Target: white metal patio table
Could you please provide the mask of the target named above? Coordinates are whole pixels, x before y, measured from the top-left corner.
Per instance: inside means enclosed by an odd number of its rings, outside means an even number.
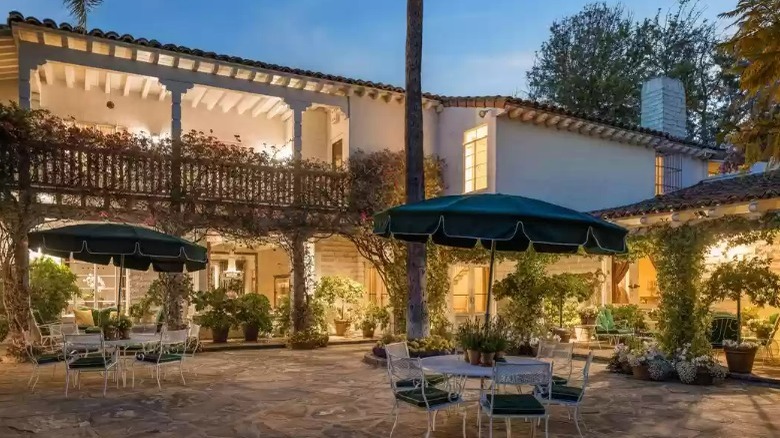
[[[103,340],[102,345],[106,348],[111,348],[120,350],[120,354],[119,371],[122,373],[123,387],[126,387],[126,377],[127,365],[125,362],[128,349],[135,346],[141,345],[144,350],[147,345],[159,342],[161,338],[159,333],[131,333],[129,339]],[[99,343],[90,344],[88,343],[82,343],[86,346],[99,346]]]
[[[463,355],[445,355],[441,356],[435,356],[421,359],[422,366],[427,371],[434,373],[452,376],[483,379],[492,377],[493,371],[493,367],[485,367],[477,365],[472,365],[464,360]],[[540,360],[528,357],[510,356],[505,357],[507,363],[532,365],[533,364],[544,364],[545,362]]]

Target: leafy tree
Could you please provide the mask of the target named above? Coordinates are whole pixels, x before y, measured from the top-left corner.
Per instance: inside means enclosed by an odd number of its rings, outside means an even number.
[[[724,118],[728,118],[731,100],[736,91],[732,76],[724,75],[715,49],[717,42],[715,25],[704,19],[696,3],[689,0],[680,0],[678,7],[665,13],[660,11],[651,19],[637,20],[620,5],[610,6],[605,3],[588,4],[581,12],[553,23],[550,37],[537,53],[535,65],[527,74],[531,98],[551,102],[576,111],[625,123],[638,124],[641,108],[641,87],[643,82],[654,76],[664,75],[680,79],[685,86],[688,111],[688,137],[704,142],[715,142]]]
[[[737,29],[732,37],[721,45],[722,49],[735,60],[734,70],[740,77],[740,87],[744,94],[741,101],[749,113],[738,121],[738,130],[729,138],[745,153],[745,160],[750,163],[770,158],[780,158],[780,0],[740,0],[734,10],[725,13],[720,16],[734,20]]]
[[[30,292],[31,308],[38,311],[42,319],[42,323],[58,320],[62,311],[73,297],[79,296],[80,291],[76,283],[77,277],[67,266],[58,263],[47,257],[35,259],[30,265]]]
[[[103,0],[63,0],[64,5],[66,6],[73,17],[77,19],[78,24],[82,29],[86,29],[88,15],[97,7],[102,4]]]

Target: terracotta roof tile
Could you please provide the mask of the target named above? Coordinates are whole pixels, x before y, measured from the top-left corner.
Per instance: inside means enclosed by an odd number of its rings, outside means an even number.
[[[383,83],[368,81],[303,69],[295,68],[246,59],[240,57],[214,53],[172,44],[163,44],[154,39],[136,38],[128,34],[120,35],[113,31],[106,32],[96,28],[85,33],[92,37],[117,41],[174,52],[250,66],[278,72],[310,77],[397,93],[405,93],[403,88]],[[440,101],[443,106],[462,107],[498,107],[503,108],[520,106],[533,108],[562,115],[664,138],[673,141],[690,146],[717,150],[721,149],[693,141],[674,137],[665,132],[644,128],[637,125],[620,123],[613,120],[605,119],[551,104],[508,96],[449,96],[424,93],[424,98]],[[27,17],[16,11],[11,11],[6,22],[11,26],[15,23],[23,23],[63,31],[82,34],[80,27],[48,19],[40,20],[34,17]]]
[[[764,173],[740,175],[724,179],[701,182],[693,186],[675,191],[669,194],[661,195],[633,204],[592,212],[596,216],[608,219],[612,219],[658,213],[663,213],[742,202],[750,202],[756,200],[774,198],[780,196],[780,169]]]

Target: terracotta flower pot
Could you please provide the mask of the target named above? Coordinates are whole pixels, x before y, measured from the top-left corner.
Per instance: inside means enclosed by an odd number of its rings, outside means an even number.
[[[563,343],[567,343],[569,342],[571,338],[571,334],[569,330],[564,328],[554,328],[553,330],[552,328],[552,333],[560,337],[560,342]]]
[[[751,374],[757,349],[756,348],[750,349],[745,349],[724,347],[724,351],[729,371],[733,373]]]
[[[259,335],[259,326],[246,324],[243,327],[244,338],[245,342],[257,342]]]
[[[580,316],[581,324],[584,325],[595,325],[596,321],[596,317],[595,315],[591,316],[579,315]]]
[[[348,329],[350,324],[349,321],[335,320],[334,321],[335,331],[337,336],[344,336],[346,333]]]
[[[632,373],[633,377],[639,380],[652,380],[650,374],[648,365],[641,365],[637,366],[632,366]]]
[[[211,328],[212,334],[212,339],[214,343],[226,343],[228,336],[230,327],[218,327],[216,328]]]
[[[481,366],[486,367],[492,367],[493,365],[495,353],[491,352],[490,353],[486,352],[482,352],[480,356],[480,362]]]
[[[374,337],[376,327],[374,326],[363,326],[362,328],[362,332],[363,338],[370,339]]]
[[[477,350],[468,350],[469,363],[472,365],[476,366],[480,364],[481,355],[479,351]]]

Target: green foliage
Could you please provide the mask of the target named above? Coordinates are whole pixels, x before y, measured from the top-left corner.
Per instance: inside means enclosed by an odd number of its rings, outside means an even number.
[[[484,325],[482,344],[480,350],[481,352],[492,353],[506,351],[509,346],[509,331],[504,319],[499,317],[497,318],[493,318]]]
[[[663,13],[659,10],[654,17],[638,20],[621,5],[608,5],[604,3],[591,3],[575,14],[554,22],[550,28],[550,36],[537,53],[534,66],[527,74],[531,98],[553,102],[572,110],[624,123],[639,124],[642,83],[649,78],[662,75],[680,79],[685,86],[689,130],[690,136],[704,142],[713,142],[731,98],[736,92],[733,80],[722,74],[715,48],[717,41],[715,24],[702,18],[701,9],[687,0],[682,0],[676,9]]]
[[[331,276],[326,276],[321,279],[318,284],[315,293],[316,299],[333,308],[338,312],[338,320],[343,321],[350,321],[356,317],[357,305],[365,293],[363,285],[347,277]]]
[[[68,301],[75,297],[79,296],[80,292],[76,282],[77,278],[67,266],[58,263],[47,257],[42,257],[33,261],[30,265],[30,292],[31,308],[38,311],[43,319],[42,323],[58,321],[63,310],[67,307]]]
[[[390,315],[386,307],[380,307],[374,303],[370,303],[364,310],[362,313],[362,319],[359,327],[372,330],[379,326],[382,330],[383,329],[389,326],[390,319]]]
[[[780,276],[771,270],[770,259],[752,258],[741,260],[733,260],[719,264],[712,272],[704,285],[704,299],[711,303],[728,299],[738,301],[744,294],[755,304],[759,306],[769,305],[778,306],[780,298]]]
[[[328,334],[320,331],[315,327],[309,327],[303,330],[288,335],[286,345],[290,348],[312,349],[319,348],[323,348],[327,346],[329,339]]]
[[[421,357],[434,353],[443,354],[450,353],[454,348],[453,342],[443,337],[435,335],[430,335],[432,336],[409,341],[408,345],[410,357]]]
[[[517,342],[527,342],[533,337],[537,337],[544,332],[540,319],[544,310],[544,300],[548,293],[546,286],[546,267],[554,258],[549,256],[532,252],[518,253],[515,270],[500,281],[494,283],[493,292],[496,299],[503,299],[507,300],[500,313],[507,323]]]
[[[457,343],[465,350],[481,350],[484,337],[484,331],[481,323],[478,318],[474,318],[462,323],[457,327],[455,338]]]
[[[326,311],[325,304],[319,298],[308,296],[308,303],[303,317],[306,322],[306,326],[318,333],[328,333],[328,324],[325,317]],[[276,330],[281,336],[287,336],[290,332],[292,327],[291,312],[291,300],[285,298],[281,303],[276,310],[275,318]]]
[[[128,316],[124,315],[119,315],[109,320],[109,325],[119,330],[127,330],[131,328],[133,324],[131,320]]]
[[[565,304],[569,301],[576,301],[576,303],[580,303],[591,297],[595,288],[599,282],[600,272],[582,274],[564,273],[556,274],[545,278],[543,286],[551,302],[553,302],[558,310],[558,319],[559,327],[565,327],[564,322],[564,311]],[[574,307],[570,311],[574,316],[575,325],[578,317],[575,303],[568,303]]]
[[[264,295],[253,293],[249,293],[242,296],[237,299],[237,307],[236,318],[238,323],[253,327],[257,327],[260,333],[270,333],[272,329],[271,306],[268,298]]]
[[[644,314],[637,304],[615,305],[609,304],[604,307],[609,309],[617,326],[623,326],[638,330],[645,330],[647,327],[645,320]]]
[[[236,300],[229,297],[226,289],[222,288],[209,290],[196,293],[194,300],[199,322],[204,326],[216,330],[224,330],[236,325],[237,323],[236,315],[238,310]]]

